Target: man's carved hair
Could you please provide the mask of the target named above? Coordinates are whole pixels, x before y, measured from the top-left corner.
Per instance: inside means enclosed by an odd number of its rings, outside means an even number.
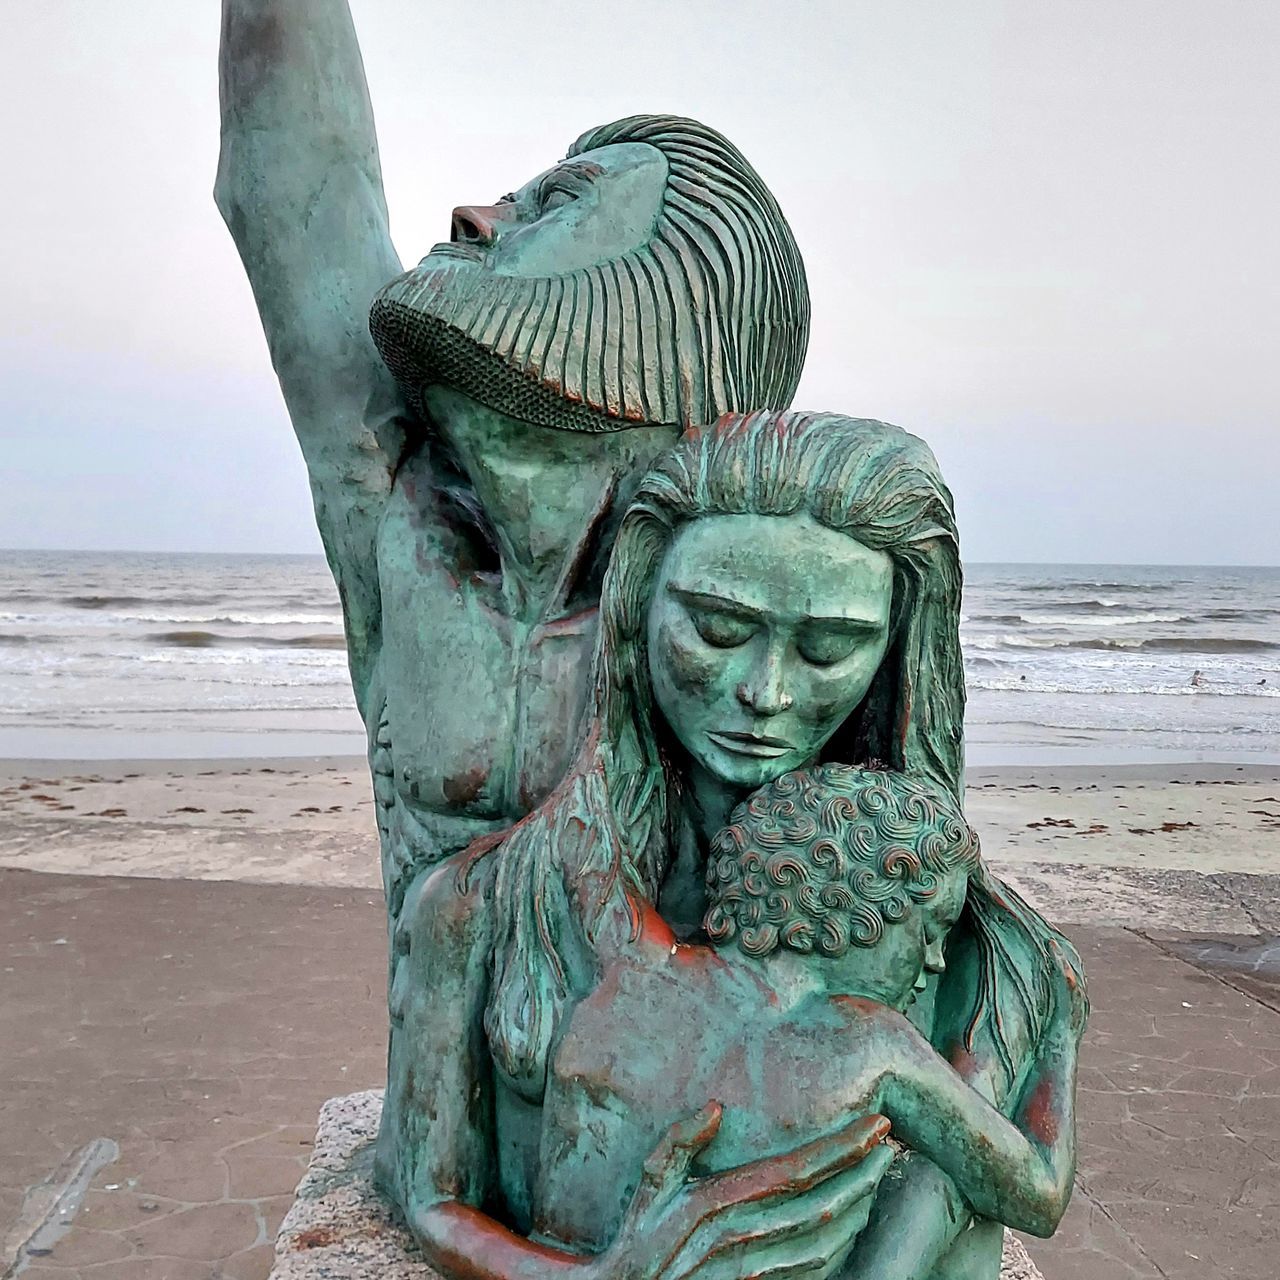
[[[943,877],[958,872],[968,875],[978,867],[979,842],[954,800],[941,787],[900,774],[835,763],[789,773],[762,787],[734,810],[729,823],[711,842],[706,880],[711,904],[703,928],[717,944],[735,940],[745,953],[762,957],[781,947],[831,956],[843,955],[851,946],[871,947],[883,937],[886,926],[904,921],[913,906],[936,897]]]
[[[528,278],[497,275],[470,261],[432,260],[388,285],[375,299],[369,324],[381,355],[416,408],[426,385],[439,382],[456,387],[490,407],[530,423],[598,433],[638,424],[691,425],[713,421],[725,412],[787,407],[795,393],[807,345],[810,307],[803,265],[790,229],[770,191],[740,152],[718,132],[693,120],[641,114],[587,132],[571,147],[569,157],[614,144],[646,143],[661,151],[669,168],[663,200],[649,242],[613,260],[559,276]]]

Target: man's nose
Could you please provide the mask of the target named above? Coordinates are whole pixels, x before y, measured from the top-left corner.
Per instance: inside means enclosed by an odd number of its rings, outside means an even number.
[[[456,243],[487,246],[496,243],[503,226],[514,221],[514,205],[506,204],[491,206],[460,206],[453,209],[451,240]]]

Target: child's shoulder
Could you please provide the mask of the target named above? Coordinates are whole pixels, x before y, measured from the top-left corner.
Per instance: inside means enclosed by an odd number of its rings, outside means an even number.
[[[853,1057],[869,1057],[882,1067],[888,1065],[897,1070],[913,1070],[928,1069],[943,1062],[929,1041],[904,1013],[878,1001],[847,995],[829,997],[827,1004],[833,1017],[841,1020],[842,1034],[847,1035]]]
[[[630,1014],[636,1006],[670,1011],[673,1018],[683,1009],[694,1007],[713,1009],[722,1004],[732,1005],[741,999],[740,983],[735,981],[733,971],[708,947],[673,943],[668,946],[640,945],[609,961],[604,967],[597,985],[583,1000],[581,1006],[584,1015],[614,1020]]]
[[[829,996],[824,1002],[830,1016],[840,1021],[842,1025],[864,1034],[873,1032],[882,1038],[889,1037],[906,1042],[914,1042],[922,1039],[918,1031],[904,1014],[881,1002],[866,997],[845,994]]]
[[[575,1054],[598,1045],[616,1046],[620,1028],[625,1028],[628,1044],[646,1043],[651,1046],[650,1058],[662,1061],[668,1052],[678,1053],[682,1045],[722,1033],[741,1020],[750,997],[732,970],[708,948],[682,945],[663,948],[638,947],[606,963],[595,987],[576,1004],[564,1039],[576,1042]]]
[[[869,1020],[906,1021],[903,1015],[882,1002],[866,997],[850,994],[834,994],[827,997],[826,1002],[828,1006],[850,1020]]]

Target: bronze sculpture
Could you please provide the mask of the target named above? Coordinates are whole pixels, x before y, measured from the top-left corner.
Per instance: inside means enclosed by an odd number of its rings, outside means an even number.
[[[849,1114],[881,1113],[909,1148],[948,1170],[970,1202],[1028,1232],[1050,1233],[1070,1191],[1070,1145],[1038,1146],[984,1102],[901,1015],[932,975],[945,971],[944,939],[962,913],[968,877],[978,866],[978,843],[952,799],[940,789],[891,772],[825,765],[781,776],[744,800],[709,847],[706,934],[714,946],[671,949],[659,921],[643,923],[636,947],[608,963],[594,992],[574,1008],[553,1059],[540,1157],[544,1169],[533,1217],[539,1237],[603,1249],[635,1227],[628,1214],[647,1157],[667,1128],[710,1107],[705,1122],[715,1135],[697,1154],[694,1170],[703,1177],[791,1149],[797,1138],[834,1132]],[[1070,1100],[1069,1059],[1055,1057],[1044,1065],[1043,1080]],[[817,1275],[836,1274],[856,1242],[856,1217]]]
[[[438,1269],[461,1276],[464,1257],[484,1276],[541,1275],[576,1263],[531,1235],[546,1197],[544,1101],[563,1029],[611,965],[648,946],[698,945],[706,905],[707,854],[736,805],[782,770],[826,761],[875,762],[960,800],[963,688],[958,641],[960,574],[951,499],[927,446],[894,426],[832,415],[753,413],[689,432],[648,473],[623,521],[604,585],[593,706],[577,761],[546,802],[506,834],[480,842],[415,885],[396,932],[405,959],[391,1004],[401,1032],[391,1059],[378,1169]],[[970,879],[963,918],[948,940],[948,974],[913,1006],[912,1017],[971,1086],[1002,1109],[1019,1109],[1030,1138],[1053,1150],[1059,1175],[1073,1166],[1072,1086],[1084,1001],[1078,961],[1068,943],[1015,896],[979,870]],[[683,1176],[716,1132],[705,1115],[676,1122],[645,1162],[664,1195],[623,1216],[629,1231],[580,1263],[592,1276],[661,1275],[662,1245],[676,1233],[701,1242],[688,1273],[729,1276],[738,1265],[824,1266],[859,1233],[882,1170],[868,1116],[731,1178]],[[999,1269],[999,1231],[984,1226],[961,1235],[971,1212],[957,1186],[931,1162],[917,1159],[881,1191],[849,1260],[850,1274],[943,1276],[969,1254],[979,1276]]]
[[[960,571],[950,496],[925,445],[892,426],[828,415],[786,415],[808,340],[808,299],[799,254],[774,199],[741,154],[713,129],[677,117],[637,116],[583,134],[564,161],[491,206],[459,206],[450,239],[405,273],[390,246],[369,104],[350,18],[341,0],[224,0],[220,206],[242,254],[310,475],[318,522],[342,598],[355,697],[368,731],[389,917],[391,1044],[378,1173],[438,1269],[448,1277],[741,1275],[762,1267],[819,1267],[894,1278],[995,1273],[1000,1225],[992,1219],[960,1235],[973,1209],[1051,1230],[1075,1152],[1069,1095],[1084,1004],[1078,961],[1063,938],[978,867],[947,943],[948,974],[927,983],[911,1017],[967,1082],[1024,1132],[958,1094],[1004,1138],[1005,1163],[985,1166],[898,1159],[888,1179],[883,1117],[860,1113],[727,1169],[716,1162],[717,1098],[672,1121],[644,1160],[620,1159],[630,1205],[568,1227],[557,1183],[608,1152],[566,1154],[570,1111],[546,1110],[556,1046],[606,974],[654,944],[706,964],[707,854],[738,804],[791,770],[866,765],[960,803],[964,693],[957,632]],[[1052,1188],[1019,1164],[1028,1143],[1048,1159]],[[844,1101],[872,1109],[883,1096],[856,1088]],[[694,1055],[704,1069],[727,1030]],[[908,1128],[925,1103],[895,1113]],[[940,937],[954,910],[927,925]]]

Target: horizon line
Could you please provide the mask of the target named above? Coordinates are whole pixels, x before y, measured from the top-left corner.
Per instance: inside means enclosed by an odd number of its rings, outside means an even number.
[[[323,551],[248,551],[169,550],[129,548],[0,547],[0,555],[48,554],[67,555],[229,557],[258,558],[303,558],[327,560]],[[1113,568],[1179,568],[1194,569],[1239,568],[1278,569],[1280,564],[1257,562],[1223,561],[1198,562],[1166,561],[1015,560],[966,559],[961,556],[962,565],[977,566]]]

